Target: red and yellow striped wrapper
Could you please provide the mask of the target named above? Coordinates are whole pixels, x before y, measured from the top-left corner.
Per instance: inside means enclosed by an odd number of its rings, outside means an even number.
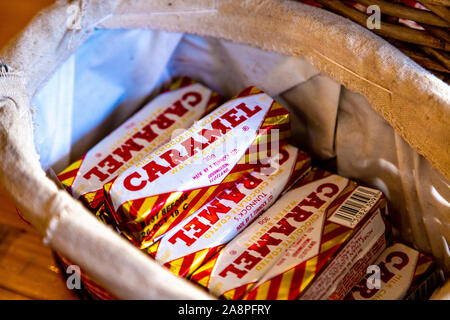
[[[254,169],[246,174],[229,189],[223,191],[212,200],[204,205],[198,210],[175,226],[153,245],[148,248],[147,252],[159,262],[171,270],[174,274],[184,277],[188,277],[201,265],[219,251],[222,246],[231,240],[258,216],[270,206],[279,196],[283,192],[310,170],[311,159],[307,154],[292,146],[288,145],[281,150],[280,154],[274,155],[268,164]]]
[[[97,218],[99,220],[104,223],[109,225],[113,225],[114,223],[114,221],[111,215],[105,210],[105,206],[103,202],[101,205],[95,213],[95,215]]]
[[[400,243],[395,243],[383,251],[365,277],[353,288],[346,298],[349,300],[381,300],[418,299],[423,300],[429,298],[439,283],[438,267],[432,258],[412,248]]]
[[[231,187],[247,173],[258,168],[286,145],[290,132],[289,112],[262,91],[254,87],[250,87],[208,115],[184,132],[156,150],[139,163],[122,174],[114,181],[104,186],[107,202],[107,210],[114,216],[116,224],[124,236],[140,248],[147,248],[182,221],[197,211],[204,205],[214,199],[225,190]]]
[[[168,140],[175,130],[189,127],[197,120],[207,114],[220,104],[222,98],[216,93],[187,77],[182,77],[175,80],[170,84],[169,88],[146,105],[124,123],[103,139],[83,156],[63,170],[57,177],[65,188],[75,197],[80,199],[88,209],[96,213],[104,202],[103,185],[114,178],[129,167],[138,162],[147,154]]]
[[[230,242],[217,254],[192,274],[191,280],[205,287],[214,295],[228,299],[244,299],[253,300],[296,299],[308,292],[316,298],[321,299],[333,293],[331,286],[339,281],[353,266],[354,262],[359,260],[375,247],[382,251],[386,232],[384,200],[382,193],[374,189],[362,188],[355,182],[319,169],[313,169],[306,177],[302,179],[241,233]],[[332,268],[343,272],[338,274],[327,272],[332,259],[336,259],[339,265]],[[312,284],[323,275],[316,287]],[[349,242],[355,250],[349,253]],[[355,211],[350,209],[359,208]]]

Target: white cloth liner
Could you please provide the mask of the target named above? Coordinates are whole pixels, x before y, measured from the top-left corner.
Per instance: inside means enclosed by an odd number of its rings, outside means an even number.
[[[134,30],[97,30],[58,70],[34,98],[35,114],[35,144],[40,155],[41,165],[45,168],[52,167],[57,173],[81,155],[134,112],[146,101],[159,92],[161,86],[174,76],[187,75],[203,83],[228,98],[250,85],[255,85],[274,97],[292,112],[293,142],[317,159],[324,160],[337,156],[338,172],[342,175],[356,179],[369,186],[381,189],[388,197],[396,234],[420,250],[433,254],[446,269],[450,270],[450,254],[449,250],[450,226],[443,223],[450,210],[450,189],[447,180],[404,141],[383,118],[376,113],[362,95],[350,91],[319,72],[305,60],[219,39],[151,30],[138,29]],[[433,209],[435,216],[429,221],[424,221],[422,212]]]

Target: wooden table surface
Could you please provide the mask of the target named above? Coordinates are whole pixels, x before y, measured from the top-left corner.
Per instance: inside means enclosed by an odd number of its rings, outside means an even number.
[[[14,204],[10,197],[6,194],[4,189],[0,186],[0,299],[78,299],[77,295],[66,287],[66,281],[63,274],[64,270],[61,270],[56,261],[51,250],[42,243],[42,238],[33,227],[22,220],[18,215]],[[28,22],[40,9],[51,4],[54,0],[0,0],[0,48],[4,45],[10,38],[25,26]]]

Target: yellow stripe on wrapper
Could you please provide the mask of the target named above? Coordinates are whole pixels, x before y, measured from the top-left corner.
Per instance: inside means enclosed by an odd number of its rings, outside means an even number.
[[[330,232],[331,232],[336,229],[339,228],[339,225],[335,224],[329,224],[325,226],[323,233],[325,235],[329,233]]]
[[[237,182],[243,175],[243,174],[251,172],[253,169],[249,168],[251,169],[244,170],[237,172],[229,174],[223,181],[222,183],[226,183]]]
[[[150,197],[145,199],[143,203],[138,212],[139,213],[143,212],[147,212],[153,208],[158,199],[158,196],[153,196],[155,197]],[[143,220],[146,216],[147,215],[142,215],[142,216],[138,214],[137,219],[136,217],[136,222],[139,222]],[[176,194],[172,194],[171,197],[172,201],[177,200],[176,195],[180,196],[179,193],[174,193]]]
[[[126,209],[128,213],[129,212],[133,203],[132,201],[128,201],[126,202],[122,205],[125,211]]]
[[[207,200],[207,199],[211,197],[212,194],[218,186],[214,184],[214,186],[209,187],[207,191],[205,193],[200,199],[196,201],[193,207],[189,210],[183,213],[184,216],[185,214],[185,218],[189,217],[192,213],[196,212]],[[174,223],[177,217],[173,218],[171,216],[171,219],[161,227],[155,235],[155,239],[166,233],[168,230]],[[195,199],[195,198],[201,190],[200,189],[198,190],[194,190],[191,197],[190,195],[187,201],[191,206],[193,200],[188,200],[191,199]]]
[[[246,300],[250,299],[253,300],[286,300],[291,299],[293,284],[296,287],[300,287],[300,292],[304,290],[306,287],[313,279],[317,273],[316,271],[318,256],[315,256],[307,261],[303,267],[303,275],[301,279],[294,279],[295,272],[298,272],[297,267],[292,268],[278,275],[271,279],[269,279],[256,287],[253,288],[241,299]]]
[[[271,284],[270,280],[269,282],[264,283],[260,286],[258,287],[257,294],[255,300],[266,300],[269,293],[269,289]]]
[[[234,97],[231,99],[236,99],[252,95],[262,93],[264,92],[260,89],[256,87],[252,86],[253,87],[249,87],[243,91],[238,94]]]
[[[287,114],[285,115],[283,115],[266,118],[262,125],[265,126],[280,124],[287,123],[288,121],[289,115]]]
[[[105,184],[104,183],[103,189],[105,193],[109,193],[112,186],[112,182],[110,182]]]
[[[272,110],[283,109],[285,108],[280,104],[277,102],[275,102],[272,108]]]
[[[300,291],[301,293],[312,280],[316,274],[316,267],[318,258],[317,256],[307,261],[303,278],[300,288]]]
[[[208,198],[210,198],[213,193],[219,186],[220,185],[216,185],[209,187],[207,191],[205,193],[193,206],[186,214],[186,218],[190,216],[191,214],[195,212],[206,202]],[[195,198],[195,197],[200,190],[195,190],[195,195],[191,198]],[[192,205],[192,203],[189,204]]]
[[[200,266],[204,264],[206,259],[215,253],[217,253],[224,246],[221,245],[211,249],[210,248],[204,249],[175,260],[168,262],[163,265],[168,268],[173,273],[178,276],[189,278]]]
[[[88,203],[92,203],[98,194],[98,193],[102,193],[101,190],[99,191],[89,192],[85,194],[83,194],[83,196],[86,200]]]
[[[111,224],[112,222],[112,218],[107,212],[105,209],[104,203],[103,206],[102,204],[98,210],[97,210],[95,214],[98,219],[102,222],[106,224]]]
[[[138,224],[146,219],[152,211],[156,205],[161,205],[158,201],[159,195],[150,197],[144,199],[142,203],[137,210],[133,207],[136,202],[132,200],[127,202],[122,206],[125,212],[135,212],[136,216],[133,221],[133,223]],[[175,192],[171,194],[165,202],[166,204],[171,203],[175,201],[180,199],[184,192]],[[151,223],[146,227],[153,227],[155,223]]]
[[[180,269],[183,262],[183,259],[177,259],[179,260],[172,262],[174,263],[167,264],[166,266],[173,274],[178,275],[180,274]]]
[[[187,77],[182,77],[178,78],[170,84],[169,89],[168,91],[172,91],[181,88],[182,86],[186,86],[188,85],[193,84],[196,82],[191,79]]]
[[[215,256],[197,269],[194,274],[190,276],[191,280],[206,288],[208,287],[209,281],[214,267],[218,257],[218,255],[215,255]]]
[[[321,249],[320,253],[322,253],[329,250],[330,249],[339,244],[345,242],[352,233],[352,230],[348,230],[347,232],[342,233],[335,237],[327,241],[321,245]]]
[[[237,300],[237,297],[239,297],[242,295],[241,292],[245,292],[249,290],[256,283],[250,283],[242,286],[241,287],[230,290],[224,293],[221,297],[226,299],[229,300]]]
[[[80,196],[80,200],[89,208],[93,211],[97,211],[104,203],[104,194],[102,189],[86,193]]]
[[[70,187],[72,184],[74,180],[77,175],[77,171],[80,167],[83,161],[83,159],[79,159],[81,160],[76,161],[70,165],[60,173],[58,175],[58,179],[59,177],[61,183],[66,187]],[[63,179],[60,178],[72,171],[72,172],[74,172]]]
[[[277,296],[277,300],[288,300],[289,298],[290,289],[292,282],[293,284],[294,268],[293,270],[289,270],[289,271],[284,273],[282,277],[281,283],[284,284],[290,284],[285,286],[281,285]]]
[[[273,284],[271,280],[265,282],[253,289],[252,289],[254,296],[252,296],[252,300],[266,300],[270,298],[272,300],[287,300],[290,292],[290,288],[292,281],[295,268],[284,273],[281,281],[281,285],[276,290],[275,294],[270,292]],[[241,299],[246,300],[250,299],[248,294]]]
[[[296,171],[301,170],[299,169],[303,169],[301,168],[305,166],[303,165],[305,165],[303,161],[301,161],[297,163],[294,169]]]
[[[181,83],[182,79],[180,78],[178,79],[170,85],[169,90],[174,90],[178,89],[181,85]]]

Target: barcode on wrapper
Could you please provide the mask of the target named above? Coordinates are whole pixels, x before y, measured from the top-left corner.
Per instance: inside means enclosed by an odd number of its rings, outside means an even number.
[[[358,223],[369,211],[375,204],[381,196],[381,191],[365,187],[358,186],[352,193],[337,209],[331,216],[329,219],[329,221],[351,228],[354,228]]]

